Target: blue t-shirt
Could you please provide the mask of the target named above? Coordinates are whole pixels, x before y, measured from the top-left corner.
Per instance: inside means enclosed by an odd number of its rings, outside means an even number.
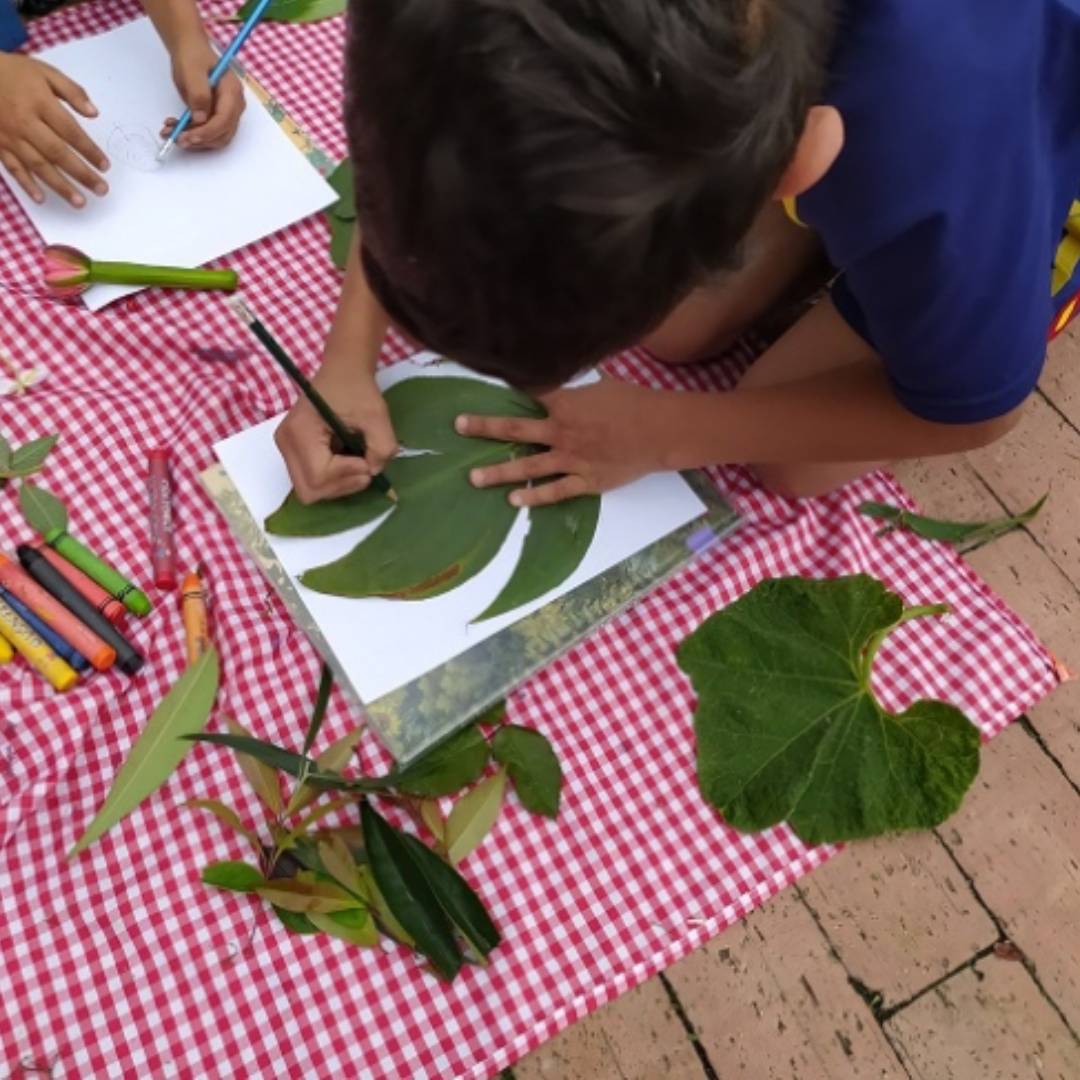
[[[1022,402],[1034,387],[1042,368],[1048,331],[1058,304],[1080,289],[1080,273],[1052,299],[1051,268],[1072,202],[1080,192],[1080,0],[845,0],[826,100],[837,107],[845,121],[845,146],[827,176],[797,200],[799,218],[818,232],[834,265],[842,272],[832,294],[842,316],[882,355],[897,398],[917,416],[940,422],[975,422],[1002,415]]]
[[[14,0],[0,0],[0,51],[13,51],[27,42],[27,35],[21,19],[16,9]]]

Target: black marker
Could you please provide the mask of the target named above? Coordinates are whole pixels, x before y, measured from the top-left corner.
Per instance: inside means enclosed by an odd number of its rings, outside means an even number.
[[[118,667],[128,675],[135,675],[143,665],[145,659],[87,599],[79,592],[68,581],[40,552],[27,545],[20,545],[17,549],[17,556],[28,573],[60,603],[116,651]]]

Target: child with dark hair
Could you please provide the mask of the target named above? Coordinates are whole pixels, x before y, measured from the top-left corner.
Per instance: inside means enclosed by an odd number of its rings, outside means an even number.
[[[651,471],[719,463],[751,463],[767,486],[793,496],[827,492],[880,461],[961,451],[986,444],[1012,428],[1041,371],[1047,336],[1070,318],[1080,284],[1080,0],[530,0],[351,0],[346,114],[361,229],[317,381],[339,410],[369,437],[366,461],[336,456],[319,418],[301,401],[279,429],[278,440],[300,497],[311,501],[362,488],[395,450],[394,437],[372,373],[389,320],[417,342],[538,394],[550,413],[546,420],[462,417],[462,433],[539,444],[547,451],[476,472],[474,484],[512,484],[511,501],[526,506],[609,489]],[[838,272],[830,290],[758,359],[735,391],[726,394],[654,391],[609,379],[572,391],[556,387],[619,348],[643,342],[662,361],[681,363],[714,355],[829,263]]]

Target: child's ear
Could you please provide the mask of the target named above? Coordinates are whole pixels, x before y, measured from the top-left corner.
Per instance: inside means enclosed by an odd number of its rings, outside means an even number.
[[[821,105],[810,108],[805,125],[794,154],[777,187],[774,197],[778,199],[795,197],[810,189],[824,176],[840,154],[844,143],[844,127],[843,120],[838,110],[832,106]]]

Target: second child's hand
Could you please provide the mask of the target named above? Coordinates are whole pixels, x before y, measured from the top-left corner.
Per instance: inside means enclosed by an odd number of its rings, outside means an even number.
[[[218,59],[204,35],[194,34],[177,44],[172,60],[173,78],[181,99],[192,111],[192,123],[178,138],[178,145],[187,150],[209,150],[220,149],[229,143],[235,134],[245,107],[243,87],[235,73],[229,70],[213,89],[209,82],[209,73]],[[177,117],[167,117],[160,132],[162,138],[167,140],[177,122]]]
[[[469,478],[475,486],[519,485],[508,495],[512,504],[523,507],[547,505],[587,494],[609,491],[648,474],[664,469],[664,426],[659,405],[669,397],[666,392],[647,389],[610,378],[576,389],[559,390],[536,397],[550,413],[546,419],[533,419],[461,415],[455,424],[459,435],[544,446],[546,450],[502,464],[473,470]]]
[[[46,189],[51,189],[74,207],[81,208],[88,202],[82,188],[102,197],[109,187],[101,173],[109,168],[108,158],[78,124],[76,115],[88,118],[97,117],[97,111],[84,89],[55,68],[32,57],[0,53],[0,161],[27,195],[37,203],[44,202]]]

